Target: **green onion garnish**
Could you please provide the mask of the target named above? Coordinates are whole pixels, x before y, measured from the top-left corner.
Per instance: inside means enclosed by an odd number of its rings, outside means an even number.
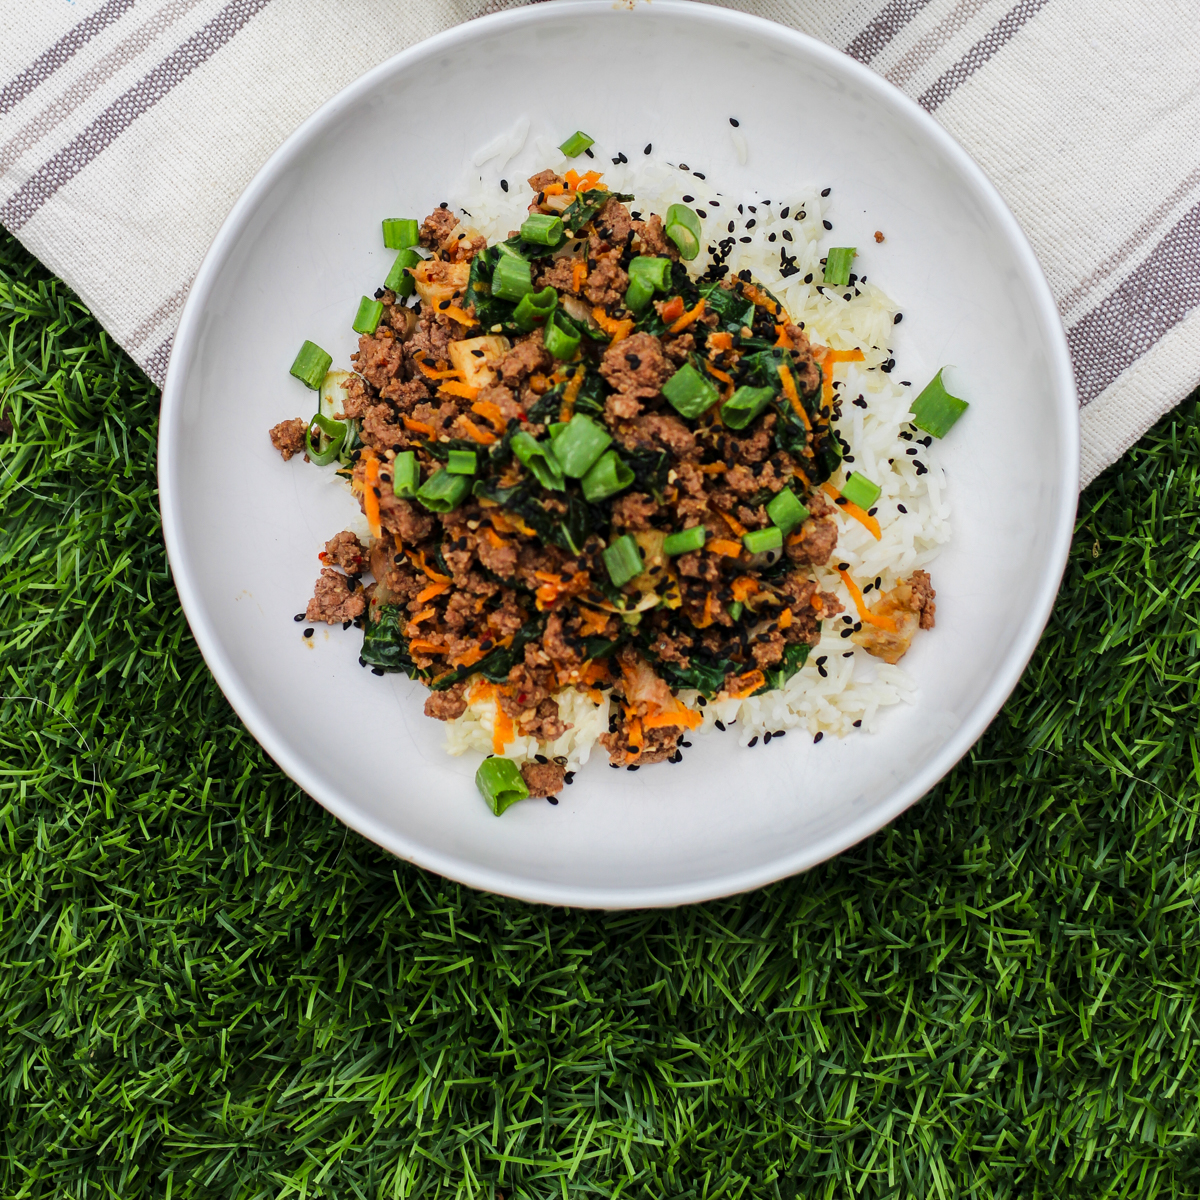
[[[607,450],[582,478],[581,485],[584,496],[589,502],[596,502],[616,494],[631,485],[636,477],[633,470],[623,462],[614,450]]]
[[[562,220],[555,215],[534,212],[529,214],[520,227],[520,234],[523,240],[546,246],[557,246],[564,236]]]
[[[665,233],[675,243],[683,259],[690,260],[695,258],[699,252],[701,237],[701,229],[699,219],[693,209],[685,204],[675,203],[668,207],[665,225]]]
[[[558,147],[565,157],[574,158],[581,154],[594,143],[594,139],[581,131],[577,131]]]
[[[547,351],[554,357],[563,361],[569,360],[574,356],[578,349],[580,341],[580,335],[567,332],[560,326],[552,313],[548,318],[543,328],[543,343]]]
[[[969,407],[967,402],[948,393],[942,382],[943,367],[922,391],[912,406],[912,423],[934,437],[942,438]],[[306,347],[312,343],[305,343]]]
[[[420,255],[414,249],[402,249],[397,255],[392,267],[384,282],[384,286],[403,298],[412,295],[416,283],[408,270],[423,261]]]
[[[614,586],[621,587],[643,572],[644,565],[638,545],[632,535],[626,534],[619,538],[603,551],[603,558],[610,578]]]
[[[839,287],[847,285],[849,281],[850,268],[853,260],[856,255],[856,248],[850,247],[830,248],[827,253],[823,284]]]
[[[357,313],[351,326],[356,332],[366,335],[373,335],[378,327],[382,317],[383,307],[382,302],[363,296],[360,301]]]
[[[529,792],[519,768],[509,759],[494,756],[485,759],[478,769],[475,778],[476,785],[495,815],[499,816],[511,805],[529,797]]]
[[[415,219],[383,219],[382,226],[385,247],[400,250],[415,246],[419,243],[419,222]]]
[[[313,390],[319,390],[332,363],[332,357],[313,342],[306,340],[303,344],[292,365],[289,373],[300,380]]]
[[[881,487],[861,474],[856,472],[850,474],[839,490],[844,499],[864,510],[869,510],[875,503],[881,492]]]
[[[754,554],[781,549],[783,542],[783,531],[777,526],[771,526],[765,529],[751,531],[746,533],[742,540],[747,551]]]
[[[670,258],[639,255],[631,260],[628,269],[629,279],[641,278],[653,285],[656,290],[665,291],[670,285],[670,274],[671,262]]]
[[[652,284],[641,278],[635,277],[630,273],[630,282],[624,297],[625,306],[632,312],[639,313],[645,308],[654,295],[654,288]]]
[[[770,403],[776,394],[775,390],[769,387],[753,387],[745,385],[737,388],[730,399],[722,406],[721,413],[722,420],[727,427],[740,430],[745,427],[761,413]]]
[[[573,478],[583,478],[612,442],[612,437],[606,430],[584,414],[577,413],[552,442],[552,450],[566,476]]]
[[[416,498],[421,505],[430,511],[440,513],[452,511],[464,500],[471,490],[471,481],[469,477],[452,473],[444,469],[438,469],[417,491]]]
[[[530,263],[526,260],[510,255],[503,255],[499,259],[494,270],[492,280],[492,294],[494,298],[516,302],[533,291]]]
[[[548,489],[562,491],[565,485],[562,470],[550,446],[539,442],[526,431],[519,431],[512,437],[511,448],[516,456],[542,486]]]
[[[672,533],[665,538],[662,548],[665,555],[672,556],[701,550],[706,542],[707,532],[702,523],[688,529]]]
[[[522,297],[513,314],[513,322],[521,329],[527,332],[546,321],[554,310],[557,303],[557,291],[549,285],[540,292],[532,292]]]
[[[740,601],[734,601],[727,605],[727,611],[732,621],[736,622],[740,617],[744,609],[744,604]]]
[[[547,425],[547,429],[552,443],[556,440],[559,435],[567,426],[567,422],[552,422]]]
[[[794,528],[807,520],[810,515],[809,511],[801,502],[790,488],[783,488],[767,505],[767,512],[773,523],[786,535]]]
[[[305,435],[306,449],[309,459],[318,466],[328,465],[337,457],[348,431],[348,424],[329,418],[318,412],[310,421]],[[312,434],[314,427],[318,429],[321,442],[325,443],[324,448],[313,445]]]
[[[402,451],[396,455],[393,466],[393,490],[396,496],[408,498],[414,497],[420,485],[420,476],[416,456],[413,451]]]
[[[662,387],[662,393],[679,413],[686,418],[695,419],[708,410],[719,398],[718,390],[696,368],[692,363],[686,363],[673,374]]]
[[[468,450],[452,450],[448,451],[448,458],[446,470],[452,474],[459,475],[474,475],[477,468],[476,452]]]

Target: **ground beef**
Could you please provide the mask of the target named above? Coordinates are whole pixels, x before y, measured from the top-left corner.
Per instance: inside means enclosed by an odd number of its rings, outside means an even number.
[[[785,550],[788,558],[791,562],[821,565],[827,563],[837,543],[838,534],[836,525],[832,520],[809,517],[800,528],[798,540],[794,543],[789,540]]]
[[[424,711],[426,716],[437,720],[448,721],[456,719],[465,712],[467,705],[465,694],[467,683],[463,681],[444,690],[430,693],[424,704]]]
[[[500,694],[499,701],[502,710],[514,718],[519,717],[522,712],[537,708],[550,694],[551,672],[547,670],[536,670],[523,662],[513,665],[508,676],[508,690],[510,695]]]
[[[380,398],[393,404],[400,414],[410,414],[416,405],[428,401],[430,397],[429,388],[423,380],[415,378],[407,381],[395,378],[380,391]]]
[[[540,192],[552,184],[565,182],[563,178],[550,169],[546,169],[528,178],[528,184],[535,193]]]
[[[650,527],[650,519],[660,512],[660,506],[651,496],[640,493],[628,493],[614,503],[612,510],[612,522],[615,527],[628,529],[636,531],[645,530]]]
[[[307,425],[303,419],[296,418],[282,422],[269,429],[270,439],[285,461],[304,450]]]
[[[617,432],[617,438],[625,449],[632,451],[643,449],[667,449],[679,457],[684,457],[693,453],[696,448],[696,437],[678,417],[656,413],[639,417],[629,426]]]
[[[514,634],[521,629],[527,618],[517,601],[517,592],[507,589],[502,594],[500,605],[487,615],[487,625],[497,638],[503,638]]]
[[[419,237],[421,245],[432,249],[447,248],[446,244],[450,239],[452,233],[459,223],[458,218],[447,208],[437,208],[421,224]]]
[[[339,567],[348,574],[354,575],[362,572],[366,561],[366,549],[352,531],[344,531],[339,533],[325,544],[323,560],[327,565]]]
[[[485,535],[478,543],[477,552],[481,565],[502,579],[512,579],[516,569],[518,556],[518,547],[512,542],[506,540],[497,546]]]
[[[519,732],[524,736],[530,736],[543,743],[556,740],[572,726],[561,719],[557,701],[552,698],[546,698],[539,703],[535,709],[523,712],[518,723]]]
[[[376,401],[372,390],[358,374],[352,374],[344,385],[345,396],[342,403],[342,409],[340,413],[335,412],[335,416],[339,419],[346,418],[359,418],[363,417],[368,407]]]
[[[389,486],[380,487],[380,522],[382,527],[395,535],[404,544],[411,544],[419,542],[429,537],[434,527],[434,518],[405,499],[396,497]]]
[[[662,385],[675,371],[675,366],[665,358],[662,345],[656,336],[643,332],[634,334],[611,345],[605,351],[599,369],[602,376],[616,392],[632,397],[651,398],[659,393]]]
[[[765,668],[777,664],[783,657],[785,642],[783,635],[776,631],[772,631],[760,636],[755,639],[751,652],[756,666],[760,668]]]
[[[678,249],[667,239],[660,216],[654,213],[646,222],[634,221],[633,227],[641,244],[641,252],[646,255],[665,256],[677,261],[679,257]]]
[[[362,442],[378,450],[386,450],[395,444],[404,444],[408,441],[406,429],[396,421],[396,415],[390,404],[380,404],[372,406],[367,410],[360,433]]]
[[[641,414],[642,408],[641,401],[635,396],[619,392],[609,394],[605,402],[605,419],[610,427],[633,420]]]
[[[565,640],[562,615],[555,612],[550,614],[542,640],[546,651],[551,658],[561,666],[568,667],[579,665],[582,661],[582,657],[575,647]]]
[[[401,373],[404,359],[403,345],[390,329],[381,327],[376,332],[382,335],[378,337],[364,334],[360,336],[358,352],[350,356],[355,365],[358,372],[378,392]]]
[[[323,568],[315,586],[313,598],[307,604],[305,615],[306,620],[314,622],[321,621],[332,624],[337,624],[360,617],[366,609],[366,602],[361,591],[353,589],[347,577],[330,568]]]
[[[684,732],[680,727],[669,726],[643,730],[643,745],[640,752],[628,742],[628,728],[623,706],[615,707],[612,728],[599,739],[600,745],[609,752],[610,762],[619,765],[648,765],[666,760],[675,754]]]
[[[525,762],[519,767],[531,797],[547,797],[555,795],[561,791],[565,784],[565,768],[556,762],[541,763],[535,762]]]
[[[664,340],[663,345],[666,356],[675,364],[682,365],[695,349],[695,337],[687,331]]]
[[[612,245],[624,247],[634,227],[628,208],[614,197],[609,199],[594,220],[596,227],[603,232]]]
[[[495,404],[506,421],[513,418],[521,418],[524,414],[511,389],[500,384],[495,384],[487,386],[479,393],[478,402]]]
[[[913,601],[920,613],[919,629],[928,630],[935,627],[936,605],[934,601],[936,593],[932,586],[929,574],[922,570],[918,570],[906,581],[913,591]]]
[[[540,331],[536,331],[518,341],[498,363],[498,371],[505,385],[510,387],[517,386],[533,373],[549,370],[552,365],[551,357],[542,344],[542,336]]]
[[[649,650],[657,661],[675,664],[686,670],[690,665],[690,657],[684,652],[692,646],[692,639],[681,631],[670,635],[665,631],[658,631],[649,643]]]
[[[629,281],[628,275],[619,265],[621,253],[620,249],[615,249],[602,255],[590,270],[583,287],[583,294],[592,304],[607,307],[616,304],[622,300],[628,287]]]
[[[727,437],[724,442],[724,453],[727,460],[752,465],[766,459],[771,454],[771,427],[761,422],[752,434],[741,438]],[[770,424],[774,424],[773,413]]]
[[[436,362],[448,361],[449,355],[448,347],[451,341],[458,340],[463,336],[464,330],[463,326],[447,318],[437,310],[423,305],[416,329],[408,343],[409,353],[422,359],[430,359]]]
[[[542,270],[535,282],[535,288],[540,289],[549,286],[561,291],[568,292],[573,291],[573,265],[576,260],[570,257],[564,257],[553,262]]]

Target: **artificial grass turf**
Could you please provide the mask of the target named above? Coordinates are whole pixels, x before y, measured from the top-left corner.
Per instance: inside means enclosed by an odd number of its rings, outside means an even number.
[[[749,895],[676,911],[610,914],[539,908],[470,891],[393,860],[339,825],[281,775],[232,715],[195,650],[170,582],[157,519],[154,470],[157,394],[67,291],[6,236],[0,250],[0,391],[16,431],[0,442],[0,1076],[4,1128],[0,1192],[5,1197],[831,1197],[1168,1197],[1200,1194],[1197,890],[1200,446],[1194,398],[1084,493],[1063,592],[1031,669],[985,737],[935,791],[886,830],[811,873]]]

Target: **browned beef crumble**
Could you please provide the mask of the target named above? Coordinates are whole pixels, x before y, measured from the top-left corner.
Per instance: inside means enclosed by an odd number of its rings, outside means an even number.
[[[557,763],[551,761],[546,763],[528,762],[521,764],[520,770],[525,783],[531,797],[548,797],[556,795],[561,792],[565,784],[565,768]]]
[[[296,454],[304,451],[307,424],[301,417],[281,422],[270,429],[269,434],[273,445],[280,453],[285,462]]]
[[[347,577],[330,568],[323,568],[315,586],[313,598],[308,602],[305,615],[307,620],[336,624],[356,619],[366,611],[367,604],[361,590],[355,590]]]
[[[367,550],[352,531],[342,531],[326,542],[322,560],[326,565],[334,566],[351,575],[361,574],[367,566]]]

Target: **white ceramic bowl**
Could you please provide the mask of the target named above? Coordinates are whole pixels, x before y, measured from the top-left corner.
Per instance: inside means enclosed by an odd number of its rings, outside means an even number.
[[[1077,406],[1066,344],[1049,290],[1017,222],[968,156],[934,121],[878,76],[828,47],[774,24],[720,8],[661,0],[629,9],[606,0],[561,1],[470,22],[398,55],[336,96],[289,138],[240,197],[203,264],[182,317],[163,398],[159,465],[165,538],[182,604],[206,661],[238,714],[272,757],[302,788],[347,824],[402,858],[476,887],[538,901],[609,908],[687,903],[751,888],[810,867],[877,830],[925,793],[976,741],[1018,680],[1051,609],[1070,541],[1077,491]],[[360,294],[374,290],[391,261],[379,238],[381,217],[425,213],[445,196],[473,152],[524,114],[540,114],[545,135],[585,128],[600,145],[638,151],[649,140],[664,157],[700,165],[722,190],[832,185],[838,243],[868,247],[871,276],[904,307],[896,348],[904,378],[950,361],[973,407],[943,446],[956,536],[934,567],[939,625],[904,660],[921,689],[917,705],[887,711],[876,734],[814,744],[798,734],[768,748],[740,749],[731,736],[699,739],[682,764],[633,773],[608,771],[600,753],[554,806],[530,801],[495,819],[473,788],[475,758],[450,759],[442,750],[443,726],[422,716],[423,687],[401,676],[375,677],[358,667],[358,633],[322,626],[309,649],[292,619],[311,593],[319,549],[356,511],[351,498],[299,463],[283,464],[265,436],[269,425],[313,407],[287,370],[301,340],[312,337],[345,365],[356,341],[349,324]],[[585,62],[603,64],[604,101],[569,83]],[[729,134],[728,116],[738,115],[751,155],[740,167]],[[888,235],[877,252],[870,235],[877,227]]]

